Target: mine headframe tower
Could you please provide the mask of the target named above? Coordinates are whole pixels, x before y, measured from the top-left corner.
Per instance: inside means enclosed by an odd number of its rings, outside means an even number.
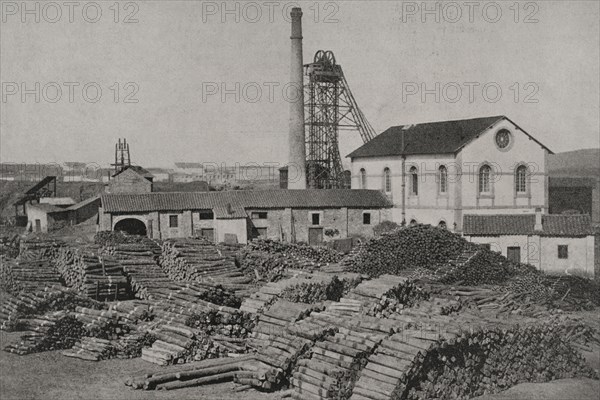
[[[343,130],[354,130],[359,132],[364,143],[368,142],[376,136],[375,131],[359,108],[346,80],[341,66],[337,64],[333,52],[320,50],[315,54],[313,63],[304,65],[307,82],[305,89],[305,103],[306,117],[305,121],[306,137],[307,171],[308,188],[318,189],[341,188],[348,187],[345,182],[342,161],[339,149],[339,132]]]
[[[122,139],[118,139],[118,141],[115,145],[115,160],[114,164],[110,164],[114,167],[115,174],[120,172],[127,168],[127,167],[131,166],[129,145],[126,141],[126,139],[120,140]]]

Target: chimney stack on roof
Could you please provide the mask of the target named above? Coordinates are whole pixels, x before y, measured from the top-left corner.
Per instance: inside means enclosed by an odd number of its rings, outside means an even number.
[[[542,216],[542,209],[540,208],[536,208],[535,211],[535,220],[534,231],[543,231]]]

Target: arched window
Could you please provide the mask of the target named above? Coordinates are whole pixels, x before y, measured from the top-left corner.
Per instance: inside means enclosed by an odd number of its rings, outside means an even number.
[[[516,169],[515,178],[515,184],[516,192],[519,193],[526,193],[527,191],[527,167],[523,165],[521,165]]]
[[[479,192],[482,193],[488,193],[491,191],[490,188],[490,183],[491,169],[489,165],[484,165],[480,168],[479,173]]]
[[[411,167],[409,171],[410,179],[410,190],[411,195],[416,196],[418,195],[418,175],[417,168],[413,166],[414,167]]]
[[[447,225],[445,221],[441,221],[438,223],[438,227],[442,229],[446,229],[447,227]]]
[[[417,224],[417,220],[415,219],[411,219],[410,224],[412,226],[416,225]]]
[[[439,191],[442,195],[443,194],[447,193],[448,187],[448,183],[447,168],[443,165],[439,167]]]
[[[360,171],[360,188],[362,189],[366,189],[367,187],[367,181],[366,170],[363,168],[361,168]]]
[[[386,193],[392,192],[391,191],[392,184],[391,181],[391,173],[390,169],[386,167],[384,170],[384,189]]]

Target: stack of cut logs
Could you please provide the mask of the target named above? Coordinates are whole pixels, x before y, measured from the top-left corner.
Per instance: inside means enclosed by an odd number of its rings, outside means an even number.
[[[189,358],[191,349],[194,344],[195,333],[190,328],[178,325],[164,324],[148,332],[158,340],[153,342],[152,347],[142,349],[142,359],[159,365],[166,365],[184,362],[186,358]]]
[[[76,307],[74,317],[82,323],[87,336],[95,337],[110,340],[115,340],[124,335],[128,334],[131,329],[129,324],[133,324],[137,321],[129,315],[113,310],[97,310],[81,307]]]
[[[13,261],[5,256],[0,256],[0,289],[5,291],[11,293],[17,292],[20,288],[14,278],[13,274],[12,265]]]
[[[152,373],[131,377],[126,380],[125,384],[135,389],[154,390],[170,390],[229,381],[233,380],[236,372],[240,371],[247,366],[252,367],[251,363],[254,358],[250,355],[244,356],[206,360],[182,366],[173,366],[162,369],[156,373]]]
[[[360,283],[361,278],[351,279],[344,279],[340,280],[337,276],[333,276],[330,281],[324,281],[312,282],[308,281],[299,283],[296,285],[288,287],[281,293],[281,297],[293,302],[299,302],[311,304],[328,300],[333,301],[337,301],[351,289]]]
[[[61,285],[61,277],[58,271],[51,263],[49,259],[40,259],[31,261],[18,260],[13,263],[10,263],[8,267],[12,270],[11,274],[15,282],[15,286],[21,290],[30,291],[38,291],[50,286]]]
[[[49,258],[54,258],[57,254],[59,249],[64,246],[64,242],[54,239],[37,238],[33,237],[26,240],[22,240],[20,243],[19,259],[23,261],[31,261]]]
[[[429,293],[421,287],[417,285],[414,281],[406,280],[384,293],[379,301],[375,302],[367,311],[367,314],[381,318],[389,318],[392,314],[402,312],[403,308],[411,307],[418,302],[429,299]]]
[[[368,356],[373,353],[380,341],[394,330],[395,323],[389,320],[382,320],[364,315],[357,315],[353,318],[348,318],[346,314],[341,314],[334,308],[329,307],[324,313],[313,313],[310,319],[320,324],[336,327],[337,333],[331,337],[326,337],[321,341],[317,341],[312,349],[312,358],[298,362],[298,367],[293,376],[294,393],[291,395],[296,399],[309,399],[332,398],[347,399],[351,393]]]
[[[305,244],[299,244],[268,240],[255,240],[248,245],[249,250],[254,251],[258,251],[272,253],[281,253],[287,257],[291,257],[300,260],[308,260],[313,262],[312,265],[317,267],[331,263],[336,263],[341,261],[343,257],[343,254],[337,251],[327,247],[315,247]]]
[[[529,326],[524,328],[514,327],[507,332],[496,328],[483,329],[470,333],[462,333],[455,338],[444,341],[440,347],[428,351],[421,362],[413,361],[414,371],[413,380],[400,390],[408,399],[429,399],[434,395],[443,398],[451,397],[462,399],[500,391],[519,383],[531,381],[539,382],[576,377],[597,377],[597,373],[587,366],[581,354],[575,351],[563,338],[563,328],[556,326]]]
[[[254,329],[252,335],[254,340],[250,342],[255,347],[262,347],[265,343],[261,343],[256,340],[264,335],[276,336],[285,333],[288,325],[296,321],[302,320],[315,311],[322,311],[325,307],[321,304],[316,304],[294,303],[282,299],[277,301],[259,315],[259,320],[257,325]]]
[[[148,240],[141,243],[129,243],[119,244],[105,248],[105,252],[114,257],[119,262],[128,281],[136,297],[143,299],[151,299],[155,289],[176,289],[181,286],[173,282],[158,265],[157,260],[160,253],[160,246],[153,242]]]
[[[56,258],[56,265],[67,285],[74,288],[86,296],[99,300],[114,300],[123,299],[128,297],[128,284],[121,265],[111,257],[98,255],[99,249],[95,247],[83,248],[65,248],[60,249],[59,254]]]
[[[436,228],[428,225],[416,225],[398,229],[367,241],[359,253],[354,256],[352,270],[372,276],[379,276],[383,274],[397,274],[408,268],[420,267],[433,269],[440,265],[445,264],[451,259],[462,253],[464,249],[471,245],[465,239],[445,229]]]
[[[17,328],[20,320],[30,315],[37,314],[41,314],[48,311],[65,310],[71,310],[78,305],[89,307],[99,308],[100,304],[90,299],[81,296],[76,292],[71,289],[56,286],[47,288],[43,291],[29,292],[20,292],[14,297],[10,296],[5,299],[0,307],[0,330],[13,330]]]
[[[238,295],[247,296],[250,288],[249,284],[251,280],[243,275],[239,268],[235,264],[234,256],[224,256],[215,245],[204,240],[192,239],[178,239],[164,242],[162,246],[162,252],[159,263],[170,279],[181,282],[193,282],[209,288],[216,285],[221,285],[225,288],[232,290]]]
[[[116,358],[127,359],[141,357],[143,348],[152,346],[156,338],[148,332],[142,331],[129,334],[122,337],[117,340],[112,342],[116,353]]]
[[[196,312],[186,320],[186,325],[199,329],[210,335],[218,335],[237,338],[245,338],[250,331],[254,328],[255,322],[255,317],[250,314],[238,311],[239,310],[225,312],[214,309],[214,310]]]
[[[22,336],[20,342],[8,345],[5,349],[5,351],[23,355],[35,352],[71,348],[80,337],[85,333],[81,322],[69,315],[69,312],[57,311],[45,315],[39,318],[29,319],[24,321],[24,328],[30,332]]]
[[[113,358],[117,353],[110,340],[93,337],[83,337],[79,342],[75,343],[71,349],[62,351],[62,354],[68,357],[77,358],[90,361],[98,361]]]
[[[244,300],[240,308],[241,310],[254,313],[258,313],[271,304],[285,292],[295,293],[296,289],[291,288],[298,288],[307,286],[306,284],[311,283],[320,287],[322,283],[328,287],[335,277],[334,275],[319,273],[300,273],[294,276],[274,282],[270,282],[266,284],[248,298]],[[343,284],[343,291],[355,285],[360,279],[359,275],[351,273],[344,273],[339,275],[339,278]],[[337,293],[334,294],[330,297],[336,297]],[[296,296],[291,296],[295,299]]]

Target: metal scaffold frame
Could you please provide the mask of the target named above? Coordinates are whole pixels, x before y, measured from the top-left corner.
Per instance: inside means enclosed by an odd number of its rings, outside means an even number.
[[[344,178],[344,172],[339,147],[339,131],[344,130],[357,130],[365,143],[375,137],[375,132],[359,108],[346,80],[341,66],[336,64],[335,57],[331,51],[320,50],[315,55],[313,63],[305,65],[305,74],[309,80],[305,88],[305,102],[306,118],[305,125],[306,133],[307,175],[308,187],[318,189],[343,188],[348,186]]]

